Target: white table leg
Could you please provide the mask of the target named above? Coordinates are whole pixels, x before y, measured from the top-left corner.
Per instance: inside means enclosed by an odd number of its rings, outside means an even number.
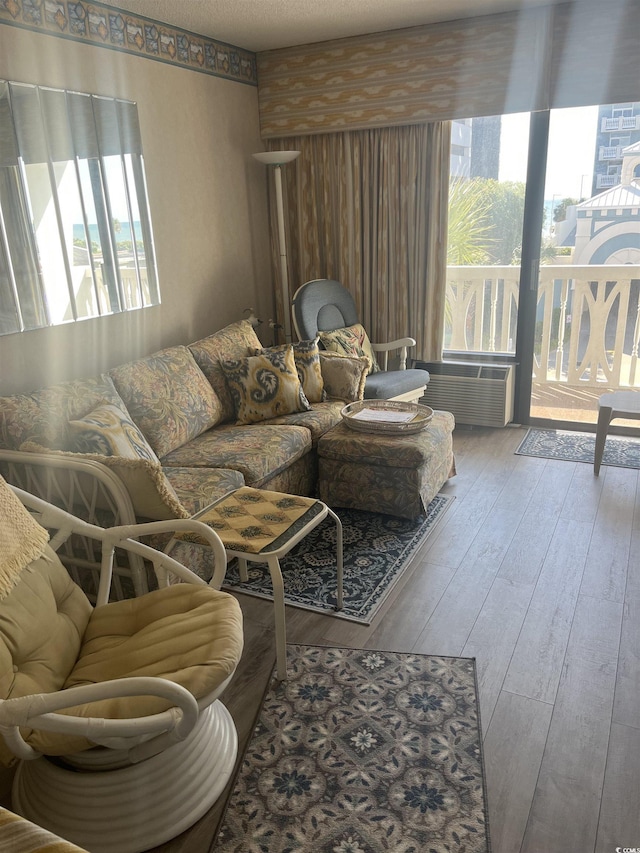
[[[602,459],[609,425],[612,418],[612,408],[604,405],[600,405],[598,415],[595,447],[594,460],[594,474],[598,476]]]
[[[243,558],[238,557],[238,570],[241,583],[242,582],[247,582],[249,578],[248,575],[248,569],[247,560]]]
[[[287,679],[286,660],[286,630],[284,588],[283,580],[278,557],[273,554],[268,556],[267,560],[273,588],[276,653],[276,666],[277,678],[282,681]]]

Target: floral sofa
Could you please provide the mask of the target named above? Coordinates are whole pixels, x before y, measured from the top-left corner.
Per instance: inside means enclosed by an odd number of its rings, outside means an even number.
[[[62,504],[69,510],[102,524],[189,517],[240,485],[313,496],[317,487],[317,440],[340,420],[343,403],[361,398],[369,365],[367,358],[346,358],[318,352],[317,341],[264,350],[250,322],[240,321],[188,346],[174,346],[92,378],[70,381],[33,392],[0,398],[0,472],[8,481]],[[204,563],[199,569],[205,578],[210,569]],[[193,567],[194,553],[184,555]]]

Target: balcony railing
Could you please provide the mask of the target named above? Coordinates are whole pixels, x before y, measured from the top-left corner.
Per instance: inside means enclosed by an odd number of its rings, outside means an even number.
[[[620,183],[620,175],[597,175],[597,188],[609,188],[615,186]]]
[[[600,146],[599,151],[599,161],[611,160],[615,160],[620,159],[622,155],[622,151],[625,146]]]
[[[640,386],[638,359],[640,340],[640,270],[634,265],[604,266],[543,265],[540,269],[537,306],[533,378],[539,383],[562,383],[575,388],[606,386],[607,390]],[[449,266],[447,270],[447,292],[445,318],[445,349],[459,352],[514,353],[519,291],[520,266]]]
[[[609,132],[621,130],[625,130],[640,129],[640,115],[634,116],[626,116],[611,118],[602,118],[601,131],[605,132]]]

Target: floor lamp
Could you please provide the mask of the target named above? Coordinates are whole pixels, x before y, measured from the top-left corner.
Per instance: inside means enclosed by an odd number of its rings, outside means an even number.
[[[252,156],[261,163],[274,166],[277,216],[279,241],[280,266],[281,270],[281,293],[283,305],[285,339],[287,343],[292,343],[291,317],[288,278],[286,245],[282,185],[281,166],[299,157],[300,151],[273,151],[256,153]]]

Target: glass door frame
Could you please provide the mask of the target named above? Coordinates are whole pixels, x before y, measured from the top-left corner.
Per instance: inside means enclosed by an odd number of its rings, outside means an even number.
[[[544,211],[545,180],[550,120],[550,110],[530,113],[529,141],[524,214],[515,356],[516,374],[514,408],[514,422],[527,425],[533,421],[530,416],[533,370],[536,312]]]
[[[530,415],[533,378],[535,331],[538,303],[538,288],[544,217],[545,191],[551,110],[544,110],[530,113],[529,145],[523,225],[523,232],[515,356],[515,370],[514,423],[529,426],[547,427],[596,433],[596,422],[574,421],[535,417]],[[636,437],[640,435],[640,427],[614,425],[610,426],[608,433]]]

